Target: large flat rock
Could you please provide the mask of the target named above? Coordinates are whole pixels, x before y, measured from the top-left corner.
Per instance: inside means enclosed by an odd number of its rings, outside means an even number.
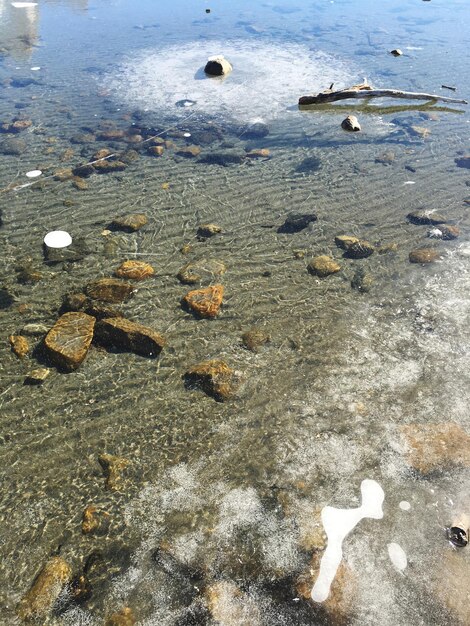
[[[151,357],[158,357],[165,344],[165,339],[158,333],[152,329],[124,318],[119,317],[117,318],[106,318],[99,321],[96,326],[95,333],[95,337],[98,342],[107,348],[120,351],[131,352],[144,356]]]
[[[69,371],[76,370],[85,358],[92,340],[95,323],[95,318],[84,313],[78,312],[69,312],[62,315],[45,337],[44,344],[49,356],[59,368]]]

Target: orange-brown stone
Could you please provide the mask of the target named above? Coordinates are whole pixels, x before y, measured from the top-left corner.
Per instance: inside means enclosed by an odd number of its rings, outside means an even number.
[[[184,296],[183,301],[190,309],[200,317],[211,318],[216,317],[219,312],[223,300],[224,290],[223,285],[219,284],[210,287],[190,291]]]
[[[90,283],[86,286],[85,293],[92,299],[113,303],[117,303],[126,301],[133,295],[134,287],[129,283],[111,278],[104,278]]]
[[[106,512],[93,505],[88,505],[85,509],[82,516],[82,524],[81,526],[83,534],[104,535],[109,530],[110,515]]]
[[[410,424],[401,427],[401,432],[404,437],[407,450],[406,455],[409,464],[422,474],[427,474],[433,471],[459,466],[470,467],[470,436],[459,426],[453,422],[432,424]]]
[[[117,277],[125,279],[130,279],[139,281],[154,275],[155,271],[151,265],[143,261],[127,260],[122,263],[114,272]]]
[[[112,222],[110,226],[112,230],[121,230],[127,232],[134,232],[138,230],[144,226],[147,222],[147,218],[145,214],[129,214],[121,217],[115,218]]]
[[[29,352],[29,344],[26,338],[20,335],[9,335],[9,341],[11,345],[12,350],[17,357],[22,358]]]
[[[22,600],[18,608],[18,614],[20,618],[24,620],[39,619],[43,620],[47,618],[65,584],[71,579],[72,573],[70,565],[62,558],[55,556],[50,559],[44,566],[35,579],[31,587]]]
[[[186,382],[189,386],[194,385],[198,386],[206,393],[219,401],[224,401],[228,399],[235,393],[239,383],[237,374],[222,360],[211,360],[202,362],[188,370],[185,375]]]
[[[137,323],[121,317],[114,318],[108,317],[98,321],[95,330],[95,337],[98,342],[108,348],[129,352],[133,352],[140,355],[150,357],[158,357],[165,344],[165,339],[158,333],[152,329]]]
[[[159,145],[153,145],[155,146],[150,146],[147,151],[151,156],[155,156],[158,157],[163,155],[164,154],[164,150],[163,146]]]
[[[130,463],[130,461],[124,458],[108,454],[102,454],[97,458],[103,470],[106,480],[106,488],[110,490],[116,490],[120,487],[122,478],[121,477],[121,473]]]
[[[62,315],[45,337],[44,344],[48,354],[58,367],[69,371],[77,369],[85,358],[92,340],[95,323],[95,318],[82,312],[69,312]]]

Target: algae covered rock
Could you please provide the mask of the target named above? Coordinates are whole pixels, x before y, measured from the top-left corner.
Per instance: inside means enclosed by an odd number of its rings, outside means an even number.
[[[101,344],[110,349],[135,353],[140,355],[154,358],[159,355],[165,344],[164,338],[158,333],[152,329],[137,323],[121,317],[115,318],[103,318],[97,322],[95,330],[95,339]]]
[[[374,250],[374,246],[367,241],[363,240],[359,240],[350,244],[346,249],[344,256],[348,258],[357,259],[366,258],[373,254]]]
[[[213,223],[204,224],[199,226],[197,232],[197,236],[204,239],[209,238],[217,234],[222,232],[222,228],[218,225]]]
[[[206,394],[211,396],[218,401],[225,401],[234,395],[239,384],[236,372],[227,365],[224,361],[215,359],[202,362],[189,369],[184,376],[186,384],[190,387],[195,386],[201,388]]]
[[[136,619],[131,608],[125,606],[122,610],[109,616],[105,621],[105,626],[134,626],[136,623]]]
[[[200,259],[187,264],[180,269],[177,276],[181,283],[186,284],[195,284],[199,282],[212,280],[215,276],[219,276],[224,274],[226,270],[226,266],[220,261],[212,259]]]
[[[153,267],[150,264],[143,261],[127,260],[122,263],[115,271],[115,275],[119,278],[136,280],[139,281],[154,275],[155,271]]]
[[[85,289],[86,295],[95,300],[112,303],[117,303],[124,302],[131,298],[134,292],[134,286],[131,284],[117,279],[107,278],[103,278],[88,284]]]
[[[76,370],[85,358],[92,340],[95,323],[95,318],[84,313],[78,312],[69,312],[62,315],[45,337],[44,344],[47,354],[56,365],[60,368],[69,371]]]
[[[28,342],[26,338],[20,335],[10,335],[9,340],[11,348],[15,355],[19,357],[19,358],[23,358],[29,351],[30,347]]]
[[[284,222],[278,229],[277,233],[287,233],[291,234],[299,232],[304,229],[308,227],[310,223],[317,221],[317,216],[315,213],[303,214],[291,213],[293,214],[288,215]]]
[[[63,588],[70,580],[72,576],[72,570],[69,564],[59,556],[55,556],[48,560],[35,579],[30,589],[21,601],[18,608],[18,614],[20,618],[24,620],[39,619],[43,620],[47,618],[59,596]]]
[[[440,258],[440,253],[436,249],[432,248],[422,248],[411,251],[409,254],[409,259],[410,263],[419,264],[427,264],[432,263],[436,261]]]
[[[97,536],[102,536],[108,533],[110,523],[110,514],[94,505],[89,505],[83,510],[81,528],[83,534],[91,534]]]
[[[446,217],[440,214],[433,210],[420,209],[415,211],[408,213],[407,218],[409,222],[418,225],[437,225],[445,223],[447,221]]]
[[[335,244],[340,248],[346,250],[352,245],[359,242],[360,241],[358,237],[347,235],[339,235],[335,237]]]
[[[454,467],[470,467],[470,436],[460,426],[453,422],[422,424],[416,423],[402,426],[400,430],[403,437],[406,449],[406,458],[411,467],[425,475],[437,470],[444,470]]]
[[[309,262],[308,267],[309,272],[312,274],[322,278],[338,272],[341,270],[341,266],[331,257],[327,255],[322,255],[315,257]]]
[[[223,300],[224,290],[223,285],[218,284],[216,285],[188,292],[184,297],[182,301],[184,306],[186,306],[197,315],[204,318],[212,318],[218,315]]]
[[[115,218],[111,223],[109,228],[112,230],[120,230],[126,232],[134,232],[138,230],[144,226],[147,222],[147,218],[145,214],[130,214]]]
[[[262,329],[260,328],[252,328],[242,334],[242,342],[244,347],[249,350],[256,353],[265,344],[270,341],[270,334]]]
[[[108,454],[102,454],[97,458],[103,470],[106,480],[105,487],[110,490],[117,490],[121,486],[122,478],[121,473],[127,468],[130,463],[131,462],[127,459]]]

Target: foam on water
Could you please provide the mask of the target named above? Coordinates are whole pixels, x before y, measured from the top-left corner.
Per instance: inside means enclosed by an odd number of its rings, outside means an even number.
[[[297,103],[299,96],[327,88],[333,80],[338,88],[353,80],[357,72],[351,67],[351,63],[320,51],[311,51],[307,45],[281,42],[277,44],[240,39],[228,41],[194,42],[154,49],[140,51],[122,63],[116,72],[105,78],[105,87],[113,89],[115,97],[130,107],[139,107],[151,111],[171,111],[174,115],[186,116],[187,112],[184,107],[175,107],[176,102],[187,100],[196,101],[195,106],[190,110],[209,115],[247,122],[258,116],[273,118]],[[233,71],[226,77],[207,78],[203,71],[207,57],[220,50],[233,66]]]
[[[407,557],[405,552],[401,546],[397,543],[393,542],[387,545],[389,557],[396,569],[403,571],[407,566]]]

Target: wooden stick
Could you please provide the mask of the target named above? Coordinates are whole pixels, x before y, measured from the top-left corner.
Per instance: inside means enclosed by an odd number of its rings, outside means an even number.
[[[465,104],[469,103],[465,100],[451,98],[433,94],[409,92],[393,89],[374,89],[365,82],[363,84],[357,85],[338,91],[326,90],[315,95],[299,97],[299,106],[328,103],[350,98],[357,99],[380,97],[407,99],[428,100],[433,100],[452,103]]]

